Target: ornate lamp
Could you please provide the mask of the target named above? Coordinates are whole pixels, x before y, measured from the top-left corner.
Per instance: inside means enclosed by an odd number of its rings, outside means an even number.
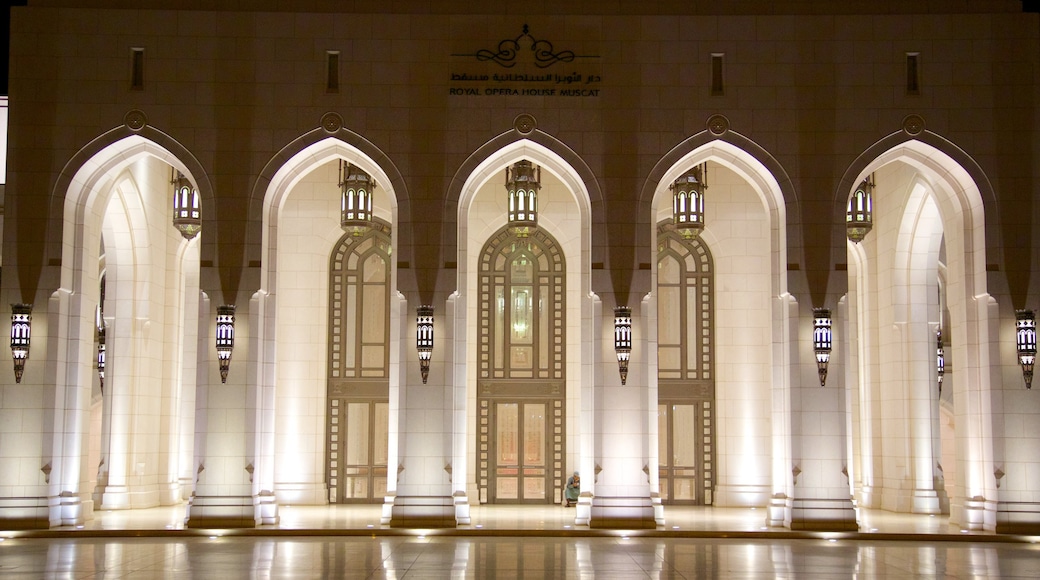
[[[627,307],[616,307],[614,310],[614,344],[617,357],[622,386],[626,384],[630,357],[632,348],[632,320],[631,309]]]
[[[534,165],[531,161],[521,160],[506,169],[506,187],[508,194],[508,223],[512,231],[521,236],[526,236],[530,230],[537,227],[537,195],[540,188],[540,167]]]
[[[341,190],[341,226],[343,230],[355,236],[362,236],[371,225],[373,217],[372,204],[373,191],[377,185],[368,174],[358,167],[341,159],[339,166],[340,177],[339,186]]]
[[[11,346],[16,383],[20,383],[29,351],[30,345],[32,304],[12,304],[11,327]]]
[[[173,186],[173,207],[174,213],[173,224],[181,233],[184,238],[189,240],[195,237],[201,229],[201,217],[199,203],[199,192],[184,175],[173,168],[171,182]]]
[[[937,376],[938,388],[940,395],[942,391],[942,387],[945,371],[945,360],[942,330],[940,328],[936,333],[937,343],[936,352]]]
[[[1037,350],[1036,322],[1033,310],[1016,310],[1016,344],[1018,357],[1027,389],[1030,389],[1033,375],[1033,368]]]
[[[101,304],[99,304],[96,310],[96,322],[97,350],[96,359],[100,388],[103,395],[107,355],[106,342],[106,331]]]
[[[416,342],[423,384],[427,383],[434,342],[433,307],[428,305],[417,306],[417,319]]]
[[[859,243],[872,230],[872,197],[874,186],[873,173],[861,182],[849,199],[846,216],[847,226],[847,238],[855,243]]]
[[[818,369],[818,373],[821,387],[825,385],[828,369],[829,359],[832,347],[832,323],[830,311],[827,309],[814,309],[814,325],[813,343]]]
[[[235,313],[236,307],[233,305],[218,306],[216,320],[216,333],[215,342],[218,358],[222,383],[226,383],[227,378],[234,345],[234,335]]]
[[[703,230],[705,226],[704,211],[704,195],[707,188],[707,162],[694,167],[674,181],[669,187],[673,195],[673,222],[682,236],[687,239],[696,238]]]

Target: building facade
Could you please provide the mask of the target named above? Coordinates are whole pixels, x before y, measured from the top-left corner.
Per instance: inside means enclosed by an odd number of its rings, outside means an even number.
[[[0,304],[10,309],[13,363],[0,373],[0,527],[38,527],[80,524],[96,511],[185,503],[187,526],[252,526],[277,522],[280,504],[379,503],[389,526],[466,526],[472,504],[563,503],[568,476],[581,474],[576,525],[655,528],[671,504],[764,507],[765,525],[798,529],[856,529],[856,507],[940,515],[968,530],[1040,530],[1040,394],[1028,389],[1038,299],[1040,190],[1040,21],[1017,0],[937,7],[933,2],[781,2],[516,5],[500,2],[349,4],[312,0],[288,10],[273,1],[206,3],[33,0],[11,10],[9,142]]]

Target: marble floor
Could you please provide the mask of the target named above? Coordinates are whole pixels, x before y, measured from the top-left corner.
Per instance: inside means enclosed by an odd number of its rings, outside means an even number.
[[[710,538],[597,537],[437,536],[337,536],[205,536],[145,538],[17,538],[0,541],[0,576],[6,580],[50,578],[74,579],[221,579],[378,578],[382,579],[469,578],[571,578],[624,579],[706,578],[797,578],[820,579],[845,578],[1040,578],[1040,545],[986,542],[734,539]]]
[[[471,525],[445,530],[400,529],[379,525],[380,506],[280,506],[280,524],[244,530],[184,529],[184,505],[140,510],[100,511],[85,525],[34,531],[0,531],[0,578],[123,579],[163,578],[268,579],[327,578],[790,578],[1040,578],[1040,536],[1014,536],[962,530],[948,524],[947,518],[860,510],[860,532],[801,532],[764,527],[765,511],[746,508],[667,508],[667,523],[656,530],[596,530],[574,525],[574,510],[560,507],[498,506],[473,507]]]

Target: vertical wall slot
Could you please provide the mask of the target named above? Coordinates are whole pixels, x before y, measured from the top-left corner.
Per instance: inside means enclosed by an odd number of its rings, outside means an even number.
[[[711,96],[720,96],[724,94],[723,71],[723,53],[713,53],[711,56]]]
[[[339,51],[326,51],[326,92],[331,93],[339,93],[339,59],[340,55]]]
[[[132,90],[143,90],[144,86],[144,48],[131,48],[131,81],[130,85]]]
[[[906,93],[909,95],[920,95],[920,70],[919,61],[920,53],[916,52],[908,52],[906,55]]]

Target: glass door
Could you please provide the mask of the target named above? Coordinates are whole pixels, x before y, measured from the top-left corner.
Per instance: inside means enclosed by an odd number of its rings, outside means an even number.
[[[369,502],[385,496],[387,484],[388,420],[388,403],[382,402],[337,400],[332,412],[333,430],[343,434],[339,438],[333,433],[333,446],[338,438],[340,448],[330,466],[333,473],[330,487],[336,490],[335,502]]]
[[[659,473],[662,501],[672,504],[684,504],[707,505],[712,503],[712,468],[713,446],[710,403],[704,401],[688,403],[664,403],[659,405],[659,441],[660,463]]]
[[[552,487],[548,481],[549,470],[547,462],[548,452],[546,430],[547,423],[546,418],[547,405],[543,402],[515,402],[495,402],[494,412],[493,473],[493,501],[505,503],[546,503],[552,500],[548,492]]]

